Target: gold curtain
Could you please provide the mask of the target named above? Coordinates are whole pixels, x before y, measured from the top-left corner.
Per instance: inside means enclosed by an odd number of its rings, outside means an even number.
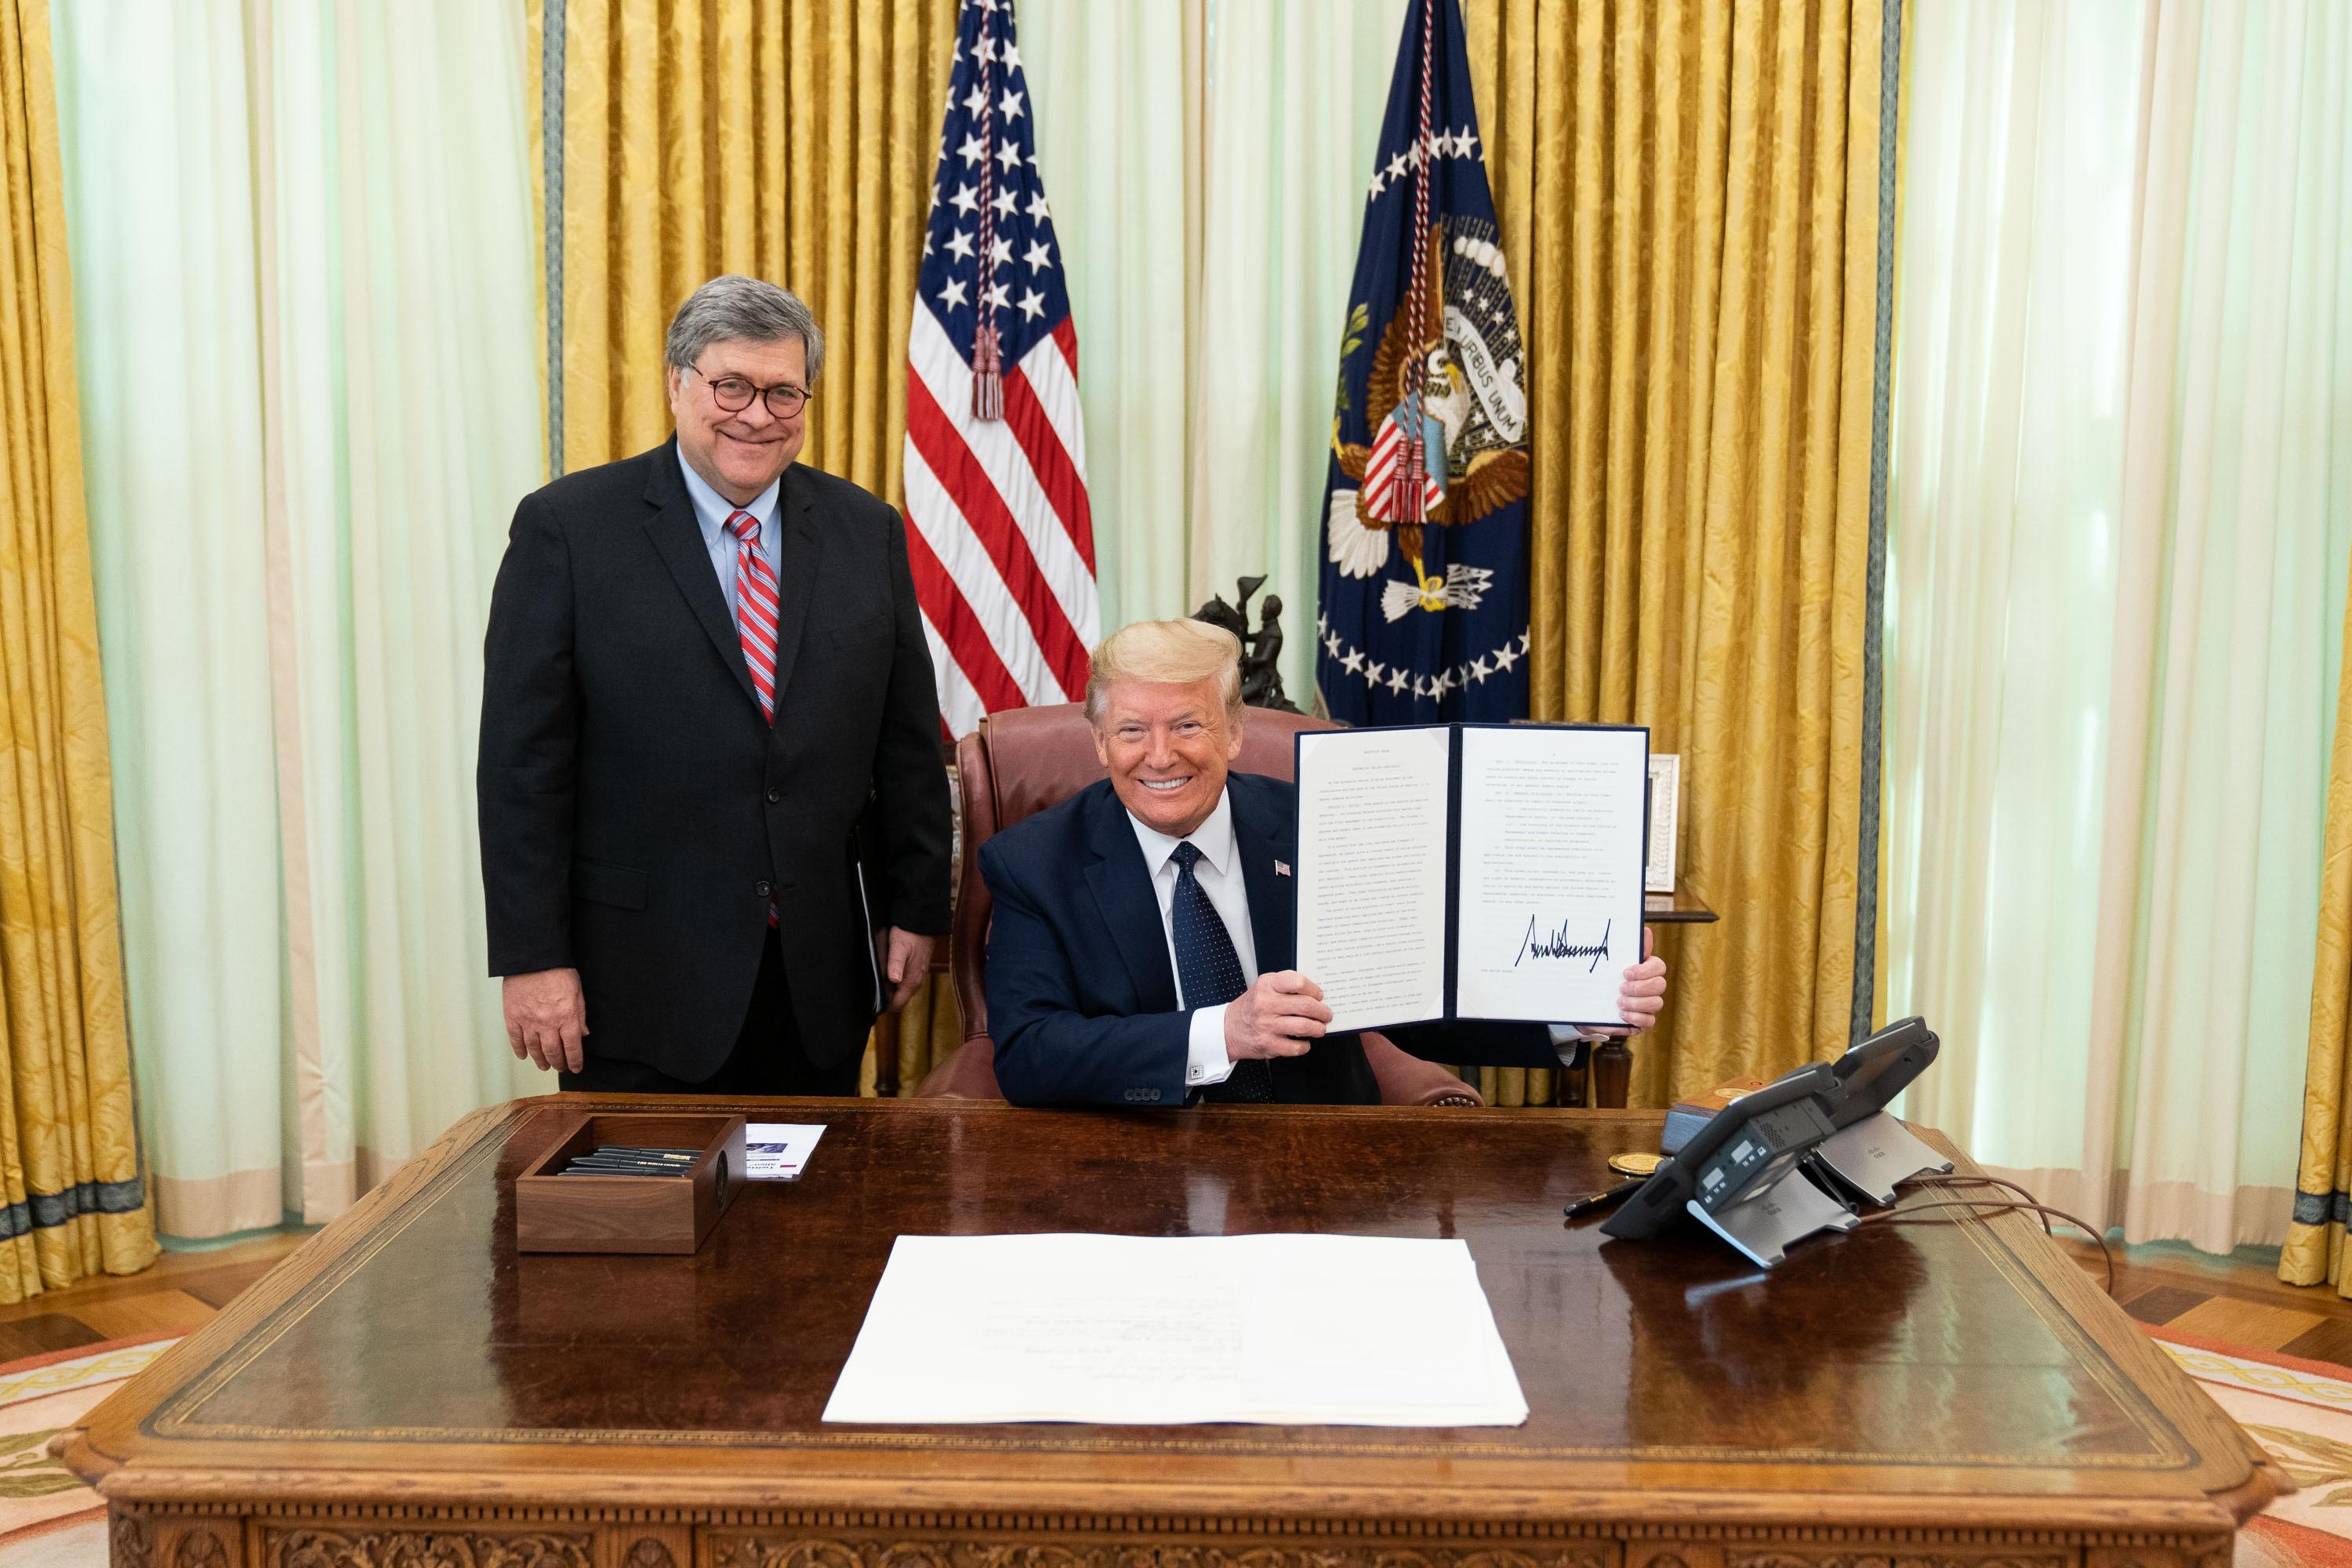
[[[0,1251],[0,1301],[14,1301],[97,1271],[129,1274],[152,1262],[157,1249],[139,1161],[115,894],[108,744],[86,524],[69,280],[47,0],[0,0],[0,162],[5,162],[6,240],[0,256],[0,429],[6,433],[0,493],[0,748],[12,761],[0,773],[0,1190],[6,1206]]]
[[[809,302],[827,337],[827,355],[803,460],[898,501],[908,331],[955,28],[955,0],[572,0],[564,8],[562,292],[563,458],[568,469],[610,461],[655,446],[671,429],[663,379],[663,338],[671,312],[693,288],[719,272],[748,272],[791,287]],[[543,26],[543,6],[533,5],[533,36]]]
[[[2347,1220],[2352,1218],[2352,1122],[2347,1122],[2347,1074],[2352,1074],[2352,605],[2348,605],[2344,637],[2347,653],[2340,677],[2325,823],[2320,912],[2311,1012],[2303,1131],[2294,1211],[2282,1254],[2280,1278],[2292,1285],[2334,1282],[2342,1295],[2352,1296],[2352,1283],[2343,1270]]]
[[[1660,929],[1675,978],[1661,1031],[1636,1044],[1633,1104],[1656,1104],[1738,1075],[1776,1072],[1847,1044],[1855,954],[1880,138],[1880,0],[1468,0],[1465,23],[1499,220],[1526,328],[1532,447],[1532,712],[1540,719],[1648,723],[1654,750],[1683,756],[1682,880],[1723,916],[1715,926]]]

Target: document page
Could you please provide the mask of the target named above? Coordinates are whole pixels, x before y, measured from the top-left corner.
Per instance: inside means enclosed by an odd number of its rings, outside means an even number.
[[[1322,985],[1335,1034],[1444,1016],[1444,948],[1450,731],[1441,726],[1310,732],[1299,738],[1297,780],[1299,796],[1297,969]]]
[[[1214,1422],[1429,1426],[1521,1424],[1528,1408],[1464,1241],[1296,1234],[1171,1237],[1049,1234],[959,1237],[899,1236],[824,1415],[826,1422],[945,1424],[1046,1421],[1160,1425]]]
[[[752,1123],[747,1123],[745,1179],[753,1180],[797,1180],[825,1128],[821,1124]]]
[[[1641,961],[1647,733],[1643,728],[1469,727],[1463,731],[1456,1009],[1457,1016],[1583,1024],[1618,1023],[1617,995],[1624,968]]]

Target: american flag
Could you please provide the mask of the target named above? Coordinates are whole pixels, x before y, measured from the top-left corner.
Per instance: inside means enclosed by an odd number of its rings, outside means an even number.
[[[985,712],[1082,696],[1099,617],[1073,325],[1046,197],[1037,172],[1032,109],[1015,38],[1012,0],[966,0],[961,7],[943,133],[910,331],[905,485],[911,568],[939,679],[941,712],[951,733],[968,732]]]

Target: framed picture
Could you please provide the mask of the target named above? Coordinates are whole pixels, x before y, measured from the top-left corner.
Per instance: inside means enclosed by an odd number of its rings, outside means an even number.
[[[1675,889],[1679,798],[1679,755],[1653,752],[1649,758],[1649,816],[1645,891],[1670,893]]]

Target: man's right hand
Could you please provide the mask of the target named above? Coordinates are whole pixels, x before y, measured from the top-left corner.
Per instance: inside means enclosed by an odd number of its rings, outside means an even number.
[[[1334,1016],[1323,1000],[1321,987],[1301,973],[1287,970],[1263,974],[1244,994],[1228,1005],[1223,1017],[1227,1057],[1235,1061],[1305,1055]]]
[[[578,971],[572,967],[506,976],[501,985],[504,1019],[511,1047],[518,1058],[526,1058],[541,1069],[580,1072],[584,1065],[583,1037],[589,1033],[585,1019],[584,998]]]

